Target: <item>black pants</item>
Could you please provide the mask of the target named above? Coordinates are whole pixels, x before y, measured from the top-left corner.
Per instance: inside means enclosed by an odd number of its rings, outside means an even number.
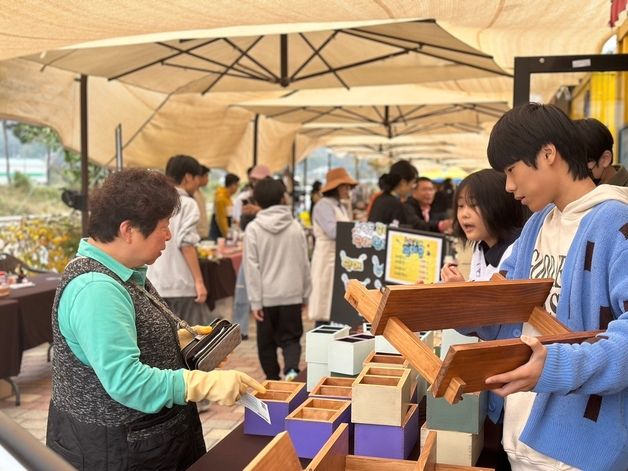
[[[299,363],[301,352],[300,339],[303,333],[303,328],[301,316],[301,304],[287,305],[267,307],[263,307],[264,321],[256,321],[257,327],[257,336],[258,354],[262,368],[268,379],[275,380],[279,379],[280,368],[277,357],[277,347],[282,348],[284,359],[284,375],[291,370],[299,371]]]

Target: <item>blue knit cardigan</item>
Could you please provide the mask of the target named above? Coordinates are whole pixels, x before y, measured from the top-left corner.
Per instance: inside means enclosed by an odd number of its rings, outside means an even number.
[[[573,345],[561,344],[547,345],[547,356],[542,374],[534,390],[537,394],[529,419],[520,437],[521,441],[539,452],[570,465],[586,470],[628,471],[628,206],[618,201],[608,201],[594,207],[581,221],[567,255],[562,276],[562,286],[557,311],[557,319],[574,331],[607,329],[597,342]],[[548,213],[554,206],[550,205],[531,217],[514,246],[512,255],[504,262],[501,268],[509,279],[529,279],[533,251],[539,233]],[[523,325],[519,323],[472,329],[483,339],[499,339],[519,337]],[[495,422],[501,413],[503,401],[492,393],[489,402],[489,414]]]

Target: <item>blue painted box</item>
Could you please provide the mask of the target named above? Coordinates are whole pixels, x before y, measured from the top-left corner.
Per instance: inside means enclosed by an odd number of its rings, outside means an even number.
[[[274,436],[285,430],[285,418],[306,400],[307,394],[305,383],[266,380],[263,384],[267,389],[266,393],[253,392],[252,394],[267,404],[271,421],[270,425],[260,417],[248,409],[245,409],[244,424],[244,434],[257,435]]]
[[[398,459],[406,459],[415,447],[419,437],[419,417],[417,404],[410,404],[403,422],[402,426],[394,426],[356,423],[354,426],[354,455]]]
[[[285,427],[290,436],[299,457],[311,459],[317,454],[341,423],[350,423],[350,401],[316,398],[309,398],[299,407],[286,417]]]

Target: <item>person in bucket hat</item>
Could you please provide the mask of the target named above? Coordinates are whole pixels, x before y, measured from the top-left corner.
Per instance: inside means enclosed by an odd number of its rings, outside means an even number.
[[[311,264],[312,292],[310,298],[308,314],[310,319],[315,320],[317,325],[328,323],[330,319],[334,272],[335,258],[336,222],[351,221],[350,215],[340,201],[349,198],[350,190],[358,184],[348,173],[345,168],[339,167],[328,170],[324,184],[321,189],[323,197],[315,206],[313,212],[313,230],[316,241]]]

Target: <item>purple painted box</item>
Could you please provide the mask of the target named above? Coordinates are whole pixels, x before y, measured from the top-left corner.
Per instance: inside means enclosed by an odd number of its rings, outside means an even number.
[[[252,394],[267,404],[269,412],[271,423],[269,424],[260,417],[248,409],[245,409],[244,424],[244,434],[257,435],[274,436],[285,430],[285,418],[293,411],[304,402],[307,397],[306,384],[297,382],[273,381],[268,380],[263,383],[267,390],[266,393],[253,392]]]
[[[418,404],[410,404],[402,425],[396,426],[365,424],[358,423],[354,424],[354,455],[398,459],[406,459],[410,454],[416,445],[419,435],[419,429]]]
[[[317,454],[341,423],[350,423],[350,401],[318,398],[309,398],[298,408],[285,418],[285,427],[290,436],[299,457],[311,459]]]

